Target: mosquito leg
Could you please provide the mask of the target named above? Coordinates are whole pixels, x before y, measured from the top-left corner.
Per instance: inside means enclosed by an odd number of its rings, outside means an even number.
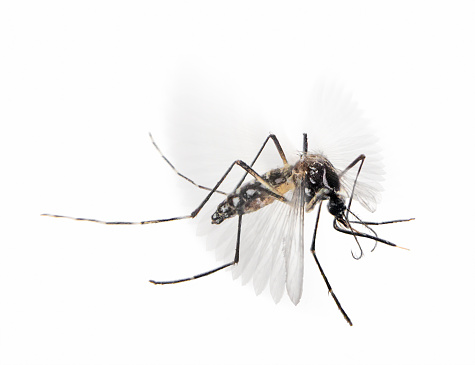
[[[235,256],[233,261],[214,269],[205,272],[188,278],[169,281],[159,281],[149,280],[150,283],[157,285],[173,284],[188,281],[194,280],[199,278],[207,276],[228,267],[233,265],[238,264],[239,260],[240,241],[241,233],[242,219],[242,215],[238,215],[238,228],[236,246],[235,252]]]
[[[252,167],[257,160],[263,150],[269,139],[272,139],[279,154],[284,164],[284,165],[288,165],[288,162],[284,152],[277,138],[274,134],[269,134],[269,135],[264,142],[262,146],[254,159],[250,166]]]
[[[80,221],[85,221],[103,224],[110,225],[138,225],[151,224],[172,221],[181,220],[183,219],[192,218],[191,215],[177,217],[162,219],[154,220],[150,220],[137,222],[115,221],[103,221],[94,219],[86,218],[79,218],[67,216],[60,215],[46,214],[41,214],[41,216],[44,216],[56,218],[63,218],[75,220]]]
[[[356,260],[358,260],[362,258],[363,256],[363,251],[358,239],[356,235],[353,235],[354,238],[356,242],[358,248],[360,252],[357,257],[356,255],[355,257],[355,253],[354,255],[353,250],[351,250],[352,257]]]
[[[230,172],[235,165],[239,166],[258,180],[262,185],[268,189],[271,194],[280,200],[286,202],[286,199],[282,196],[267,182],[251,168],[241,160],[237,160],[232,164],[203,201],[190,215],[183,216],[163,219],[142,221],[138,222],[110,221],[104,221],[86,218],[78,218],[60,215],[42,214],[42,216],[47,216],[57,218],[64,218],[76,220],[93,222],[102,224],[113,225],[138,225],[159,223],[179,220],[191,218],[194,218],[208,201],[212,195],[216,192],[218,188]]]
[[[350,229],[352,230],[348,230],[339,226],[338,223],[337,219],[335,217],[333,224],[334,229],[340,232],[351,235],[370,239],[383,243],[390,246],[401,248],[406,250],[410,250],[409,249],[399,246],[391,242],[381,238],[374,236],[358,231],[353,228]]]
[[[361,154],[352,162],[340,173],[339,177],[341,177],[353,167],[360,161],[364,161],[366,157],[364,154]],[[361,167],[360,168],[361,170]]]
[[[270,134],[266,139],[258,152],[256,156],[250,165],[251,169],[253,167],[263,150],[270,138],[274,143],[276,148],[284,164],[284,166],[288,166],[288,162],[284,152],[277,138],[274,134]],[[241,186],[245,179],[247,175],[247,171],[234,189],[235,190],[236,190]]]
[[[364,154],[361,154],[340,173],[339,177],[341,177],[359,162],[361,161],[361,162],[356,175],[352,190],[347,209],[346,214],[346,220],[348,220],[348,213],[350,209],[352,202],[357,181],[363,165],[364,161],[366,157]]]
[[[352,215],[358,219],[358,221],[348,221],[348,223],[353,224],[360,224],[364,226],[376,237],[378,237],[378,236],[374,229],[371,228],[370,225],[379,225],[390,224],[394,223],[407,222],[415,219],[416,218],[404,219],[387,221],[379,222],[371,222],[363,221],[357,216],[352,212],[350,212]],[[375,249],[378,241],[375,241],[375,244],[371,251],[372,253]]]
[[[332,288],[325,274],[321,265],[320,264],[315,252],[315,248],[316,236],[321,208],[322,203],[320,201],[319,205],[313,237],[311,247],[311,251],[314,258],[321,274],[325,282],[329,292],[332,296],[338,308],[350,326],[352,326],[352,323],[349,317],[344,310],[341,305],[339,301],[334,293]]]
[[[354,238],[360,252],[356,257],[354,253],[353,254],[353,250],[351,250],[351,253],[354,259],[358,260],[362,258],[363,255],[363,251],[358,239],[357,235],[353,235],[353,239]],[[357,230],[352,227],[351,226],[350,222],[343,216],[338,221],[338,223],[342,224],[343,226],[348,228],[352,231],[358,232]],[[376,232],[371,228],[367,226],[364,226],[369,230],[376,236],[377,236]],[[351,212],[349,212],[353,215],[358,219],[360,219],[358,217]]]
[[[244,162],[241,160],[236,160],[228,169],[223,176],[197,209],[191,213],[190,217],[194,218],[208,201],[211,196],[224,180],[230,172],[235,165],[237,165],[244,169],[248,173],[252,176],[258,181],[275,197],[284,202],[288,202],[283,196],[279,194],[280,193],[266,181],[254,170]]]
[[[352,223],[364,225],[375,237],[379,237],[378,236],[375,230],[368,225],[352,212],[350,210],[350,213],[359,221],[347,221],[347,222],[351,228],[351,226]],[[372,252],[376,249],[378,241],[375,241],[375,243],[371,251]],[[355,238],[356,240],[356,236],[354,236]]]
[[[177,175],[181,177],[194,185],[199,188],[204,190],[211,191],[212,189],[201,185],[196,183],[192,180],[179,172],[174,166],[164,155],[161,151],[158,146],[155,142],[150,132],[149,134],[150,138],[152,142],[152,143],[160,155],[165,161],[174,171]],[[227,195],[226,193],[218,190],[217,189],[216,193]]]
[[[411,218],[407,219],[403,219],[387,221],[380,222],[376,222],[358,221],[350,221],[350,223],[355,223],[365,225],[380,225],[396,223],[402,222],[406,222],[414,220],[416,218]]]
[[[288,162],[284,152],[277,138],[274,134],[270,134],[266,139],[257,154],[250,166],[251,167],[254,165],[263,150],[269,139],[272,139],[281,158],[284,164],[284,165],[288,165]],[[174,166],[164,155],[161,151],[150,133],[149,134],[150,138],[154,146],[161,156],[170,167],[174,170],[176,174],[199,188],[206,190],[211,191],[212,189],[196,183],[192,180],[179,172]],[[244,176],[240,181],[236,187],[235,190],[241,186],[244,180],[247,175],[247,171]],[[218,190],[216,192],[224,195],[228,195],[226,193]]]

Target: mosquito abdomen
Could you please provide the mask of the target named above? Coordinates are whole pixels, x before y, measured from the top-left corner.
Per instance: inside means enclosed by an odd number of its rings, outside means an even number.
[[[233,193],[229,194],[223,202],[219,204],[216,210],[211,217],[213,224],[219,224],[225,220],[239,214],[241,215],[254,212],[274,202],[278,198],[258,181],[255,180],[243,185]],[[283,168],[275,169],[269,171],[261,177],[282,196],[288,191],[292,189],[293,185],[291,177],[292,175],[292,166],[288,166]]]

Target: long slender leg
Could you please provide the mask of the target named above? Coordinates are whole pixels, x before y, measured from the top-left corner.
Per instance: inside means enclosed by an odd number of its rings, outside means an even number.
[[[344,217],[345,225],[348,225],[351,230],[353,230],[349,222],[348,216],[350,212],[351,205],[353,200],[355,190],[358,178],[362,168],[364,161],[366,157],[364,154],[361,154],[342,171],[339,175],[340,178],[345,174],[359,162],[361,161],[360,165],[357,172],[353,185],[345,216]],[[361,253],[357,256],[354,255],[353,251],[351,251],[353,258],[359,260],[363,256],[363,252],[360,244],[358,240],[357,235],[353,235],[360,252]],[[376,246],[373,248],[373,251]]]
[[[395,220],[382,222],[367,222],[363,221],[353,213],[350,209],[352,203],[357,182],[360,173],[366,156],[362,153],[340,173],[338,177],[341,177],[359,162],[361,162],[356,175],[348,205],[344,219],[345,221],[345,227],[338,226],[339,221],[335,218],[333,225],[336,230],[343,233],[353,235],[357,243],[361,253],[360,257],[355,257],[352,251],[352,254],[355,259],[361,258],[363,252],[359,243],[357,237],[369,238],[375,240],[375,245],[371,251],[372,251],[376,248],[377,242],[381,242],[391,246],[402,248],[408,250],[408,249],[394,244],[386,240],[378,238],[376,232],[368,225],[379,225],[410,221],[415,218]],[[364,226],[373,233],[373,236],[360,232],[352,227],[351,224],[360,224]],[[350,221],[348,217],[350,213],[359,221]],[[344,228],[350,228],[349,230]]]
[[[175,280],[169,281],[159,281],[149,280],[149,282],[158,285],[172,284],[179,283],[196,279],[207,276],[228,267],[233,265],[238,264],[239,260],[240,241],[241,233],[242,219],[242,215],[238,215],[238,228],[236,246],[235,252],[235,256],[233,261],[223,265],[216,268],[194,276],[182,279]]]
[[[315,250],[316,235],[317,231],[320,214],[321,208],[322,203],[320,202],[318,208],[316,222],[312,241],[311,250],[313,256],[315,260],[321,274],[325,282],[329,292],[332,296],[338,308],[350,326],[352,326],[352,323],[349,317],[344,310],[341,305],[339,301],[334,293],[332,288],[330,284],[316,255]]]
[[[360,224],[367,228],[375,237],[378,237],[378,235],[376,231],[364,222],[357,216],[353,212],[349,211],[349,213],[353,215],[359,221],[347,221],[349,227],[350,226],[353,230],[353,227],[351,227],[351,224],[354,223]],[[374,245],[370,252],[372,252],[376,249],[378,241],[374,241]],[[363,253],[356,236],[354,236],[355,239],[358,243],[359,249],[360,247],[361,257]],[[354,255],[353,256],[355,259]]]
[[[351,227],[351,230],[346,229],[338,225],[338,221],[335,217],[333,224],[334,229],[340,232],[351,235],[370,239],[395,247],[401,248],[406,250],[410,250],[409,249],[404,247],[398,246],[395,244],[387,240],[358,231],[355,229]]]
[[[347,209],[346,214],[346,220],[348,220],[348,213],[349,213],[352,202],[357,181],[363,165],[364,161],[366,157],[364,154],[361,154],[340,173],[339,177],[341,177],[359,162],[361,161],[361,162],[356,175],[352,190]]]
[[[375,237],[379,237],[378,236],[375,230],[368,226],[373,225],[382,225],[395,223],[406,222],[410,221],[415,219],[416,218],[403,219],[387,221],[379,222],[373,222],[363,221],[357,216],[352,212],[349,212],[357,219],[359,220],[355,221],[348,221],[348,223],[353,224],[359,224],[365,226]],[[375,244],[371,251],[372,253],[375,249],[378,241],[375,241]],[[353,227],[350,228],[354,229]]]
[[[234,190],[237,190],[243,183],[248,173],[254,177],[269,189],[274,189],[269,184],[260,177],[252,168],[269,140],[272,139],[283,161],[284,165],[288,165],[287,159],[279,142],[275,135],[270,134],[264,142],[250,166],[245,165],[242,161],[237,161],[238,164],[245,169],[246,173],[239,182]],[[169,281],[158,281],[150,280],[150,282],[156,285],[162,285],[179,283],[196,279],[207,276],[233,265],[237,264],[239,261],[240,239],[241,235],[242,219],[242,215],[239,215],[238,222],[237,242],[236,243],[235,256],[233,261],[203,273],[187,278]],[[171,163],[165,157],[161,152],[158,147],[152,139],[154,145],[165,160],[175,171],[180,176],[184,178],[200,188],[205,188],[198,185],[177,171]],[[209,194],[207,198],[194,212],[196,216],[201,208],[202,208],[211,194]],[[224,177],[220,180],[223,181]]]
[[[190,215],[177,217],[154,220],[150,220],[137,222],[117,221],[103,221],[94,219],[86,218],[79,218],[67,216],[50,214],[41,214],[41,216],[51,217],[56,218],[63,218],[80,221],[85,221],[103,224],[110,225],[136,225],[151,224],[164,222],[180,220],[190,218],[194,218]]]
[[[263,185],[273,195],[278,199],[284,202],[288,202],[283,196],[279,194],[279,192],[266,181],[256,172],[244,162],[241,160],[236,160],[228,169],[221,179],[218,182],[213,190],[208,195],[205,199],[196,210],[191,213],[191,217],[194,218],[210,198],[214,191],[222,183],[229,173],[234,166],[237,165],[241,167]]]
[[[365,225],[380,225],[396,223],[402,222],[406,222],[414,220],[416,218],[410,218],[408,219],[403,219],[387,221],[379,222],[358,221],[351,221],[348,223],[353,223]]]
[[[152,143],[160,155],[165,161],[174,171],[177,175],[181,177],[194,185],[199,188],[202,189],[206,190],[211,191],[212,189],[196,183],[192,180],[179,172],[174,166],[164,155],[161,151],[158,146],[155,142],[150,132],[149,134],[150,138],[152,142]],[[227,195],[226,193],[218,190],[214,191],[220,194]]]
[[[273,196],[282,201],[286,202],[287,200],[282,196],[267,182],[250,167],[241,160],[237,160],[232,164],[203,201],[190,215],[183,216],[163,219],[142,221],[138,222],[109,221],[104,221],[86,218],[78,218],[60,215],[42,214],[42,216],[46,216],[58,218],[64,218],[76,220],[93,222],[102,224],[113,225],[136,225],[151,224],[186,219],[195,217],[216,191],[235,165],[236,165],[244,169],[248,173],[258,180]]]
[[[365,159],[367,157],[363,154],[361,154],[352,162],[340,173],[339,177],[341,177],[353,167],[360,161]]]
[[[277,138],[274,134],[270,134],[266,139],[257,154],[253,161],[249,166],[253,167],[270,138],[272,139],[281,158],[284,164],[284,165],[288,165],[288,162],[284,152]],[[169,160],[165,156],[161,151],[157,144],[155,142],[150,132],[149,134],[150,138],[154,146],[161,156],[165,161],[175,172],[179,176],[201,189],[211,191],[212,189],[196,183],[192,180],[179,172]],[[234,191],[241,186],[244,180],[247,175],[247,171],[239,183],[238,183]],[[220,194],[227,195],[226,193],[218,190],[215,192]]]
[[[284,152],[277,138],[274,134],[270,134],[266,139],[258,152],[256,156],[250,165],[251,169],[253,167],[269,140],[271,138],[274,143],[276,148],[284,164],[284,166],[288,166],[288,162]],[[247,171],[242,178],[236,186],[234,190],[236,190],[241,186],[245,179],[247,175]]]

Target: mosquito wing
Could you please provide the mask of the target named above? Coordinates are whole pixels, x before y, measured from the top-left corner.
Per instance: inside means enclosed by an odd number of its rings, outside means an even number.
[[[287,293],[294,304],[297,305],[300,300],[302,294],[303,288],[304,236],[304,185],[302,180],[295,190],[287,214],[286,226],[283,227],[285,260],[286,274],[287,274],[286,281]]]
[[[241,277],[243,285],[249,283],[252,279],[255,291],[258,296],[268,285],[274,302],[279,302],[286,288],[289,296],[294,304],[298,303],[301,297],[303,285],[303,217],[304,213],[303,198],[303,188],[298,186],[295,190],[287,193],[288,203],[277,201],[255,212],[244,215],[241,229],[240,248],[240,259],[238,264],[232,267],[233,279]],[[215,250],[217,259],[223,261],[231,261],[235,252],[237,236],[237,219],[230,219],[225,221],[218,226],[214,225],[208,229],[202,227],[210,226],[210,214],[205,214],[198,225],[199,229],[198,233],[206,234],[208,248]]]
[[[370,212],[375,212],[377,204],[380,200],[380,192],[382,189],[378,183],[374,182],[370,184],[366,182],[358,180],[355,186],[354,195],[358,202]],[[354,184],[354,177],[346,176],[341,177],[342,189],[346,196],[350,197]],[[364,165],[362,170],[363,172]]]
[[[166,133],[154,135],[162,150],[179,171],[201,185],[212,187],[235,160],[240,159],[250,164],[270,131],[277,136],[291,165],[295,160],[302,145],[302,133],[308,133],[308,147],[310,152],[320,153],[327,157],[336,168],[343,170],[360,154],[366,154],[366,160],[359,176],[354,198],[370,211],[374,211],[380,199],[384,171],[377,139],[362,111],[350,93],[335,81],[323,79],[317,83],[308,101],[304,103],[301,114],[291,123],[276,116],[269,123],[252,107],[253,103],[240,93],[235,93],[225,85],[210,85],[204,80],[189,81],[193,77],[186,77],[188,83],[182,86],[182,91],[175,96],[170,108]],[[262,173],[283,165],[274,147],[270,142],[253,167],[257,172]],[[357,167],[347,172],[343,180],[345,192],[349,193],[357,173]],[[230,193],[234,189],[236,178],[224,180],[220,190]],[[195,193],[194,188],[182,192],[184,201],[191,201]]]
[[[227,85],[200,79],[190,75],[182,86],[182,90],[176,92],[170,104],[167,119],[160,132],[153,133],[164,154],[181,173],[202,185],[212,188],[224,173],[235,160],[242,160],[250,165],[272,128],[264,122],[262,116],[251,107],[252,103],[246,99],[245,95],[238,94]],[[269,143],[254,166],[257,171],[264,172],[274,168],[282,166],[282,161],[273,144]],[[229,194],[245,172],[236,168],[236,178],[228,177],[219,188]],[[193,187],[188,195],[186,190],[181,191],[185,196],[184,201],[190,200],[197,196]]]
[[[362,111],[350,93],[337,83],[322,79],[315,87],[310,101],[307,115],[303,117],[300,129],[308,134],[308,145],[311,152],[322,153],[337,169],[344,170],[356,158],[363,153],[366,157],[355,190],[354,198],[370,211],[374,211],[380,200],[384,170],[378,141]],[[348,196],[351,192],[358,168],[358,164],[346,173],[342,179],[343,187]],[[294,124],[293,129],[298,129]]]

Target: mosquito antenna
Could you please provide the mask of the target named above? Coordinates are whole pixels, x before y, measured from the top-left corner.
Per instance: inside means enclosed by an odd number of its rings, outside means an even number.
[[[307,154],[308,150],[308,144],[307,133],[303,133],[303,150],[304,154]]]

